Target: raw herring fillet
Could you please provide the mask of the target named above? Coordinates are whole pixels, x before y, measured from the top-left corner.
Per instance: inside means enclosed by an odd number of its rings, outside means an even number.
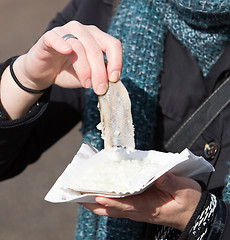
[[[120,146],[128,149],[131,151],[135,150],[134,130],[131,112],[131,104],[129,96],[127,91],[121,81],[117,81],[119,82],[113,83],[109,82],[109,87],[107,92],[103,95],[98,97],[99,103],[99,107],[101,122],[98,127],[102,132],[102,137],[104,141],[104,147],[106,151],[109,151],[111,148]]]

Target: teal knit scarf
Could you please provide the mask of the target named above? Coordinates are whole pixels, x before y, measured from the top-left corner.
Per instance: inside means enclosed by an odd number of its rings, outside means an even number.
[[[156,0],[122,0],[115,15],[110,28],[109,33],[121,40],[124,49],[123,68],[121,79],[126,86],[129,92],[132,104],[132,112],[135,129],[135,140],[137,149],[154,149],[154,130],[156,126],[156,109],[160,84],[159,80],[160,74],[163,69],[164,40],[167,32],[171,31],[174,36],[196,57],[201,70],[205,77],[223,52],[226,46],[229,42],[230,28],[230,5],[229,1],[198,0],[192,1],[180,0],[176,1]],[[109,239],[130,240],[143,239],[143,235],[144,224],[126,219],[100,217],[79,206],[79,215],[77,232],[76,237],[77,240],[96,239],[100,240]],[[87,106],[85,112],[83,128],[85,138],[98,149],[103,149],[103,142],[96,127],[100,120],[97,105],[97,96],[90,89],[87,96]]]

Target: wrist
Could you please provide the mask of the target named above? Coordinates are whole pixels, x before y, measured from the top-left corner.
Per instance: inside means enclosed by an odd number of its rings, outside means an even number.
[[[196,239],[200,236],[207,233],[208,228],[212,223],[215,216],[216,209],[217,205],[217,200],[215,196],[207,192],[203,192],[200,200],[193,214],[184,230],[181,235],[179,239],[179,240],[186,239]]]
[[[177,226],[172,226],[175,228],[183,232],[191,220],[192,218],[193,220],[194,216],[196,217],[200,209],[203,204],[203,202],[205,198],[205,194],[202,194],[200,191],[198,196],[197,194],[197,197],[195,201],[195,198],[193,202],[190,202],[190,205],[186,212],[183,213],[183,217],[182,217],[178,219],[179,221]]]
[[[25,66],[27,61],[26,56],[27,55],[21,55],[23,56],[13,58],[11,63],[10,66],[10,70],[11,76],[15,82],[18,86],[20,88],[26,92],[34,94],[41,94],[45,92],[50,86],[49,82],[46,81],[42,79],[34,77],[31,77],[31,74],[28,73]],[[35,70],[32,72],[36,72]]]
[[[1,77],[0,86],[0,95],[1,103],[2,107],[7,115],[7,119],[12,120],[17,119],[23,116],[28,113],[28,112],[36,101],[40,98],[42,94],[34,94],[28,93],[19,87],[18,86],[13,79],[10,72],[10,69],[9,64],[4,70]],[[10,61],[7,63],[10,64]]]

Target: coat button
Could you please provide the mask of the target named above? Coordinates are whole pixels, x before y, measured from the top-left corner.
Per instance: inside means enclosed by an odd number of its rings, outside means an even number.
[[[204,151],[204,157],[209,160],[215,159],[214,158],[217,153],[219,148],[217,142],[211,142],[207,144],[205,144]]]

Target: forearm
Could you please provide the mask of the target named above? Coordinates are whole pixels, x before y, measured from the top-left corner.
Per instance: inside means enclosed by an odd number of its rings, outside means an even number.
[[[0,181],[6,179],[10,178],[22,172],[24,168],[31,163],[37,161],[42,153],[45,151],[74,127],[82,118],[81,112],[82,113],[84,106],[85,98],[84,89],[64,89],[53,85],[52,88],[48,91],[35,103],[27,114],[19,119],[13,120],[7,120],[5,110],[0,107],[0,177]]]

